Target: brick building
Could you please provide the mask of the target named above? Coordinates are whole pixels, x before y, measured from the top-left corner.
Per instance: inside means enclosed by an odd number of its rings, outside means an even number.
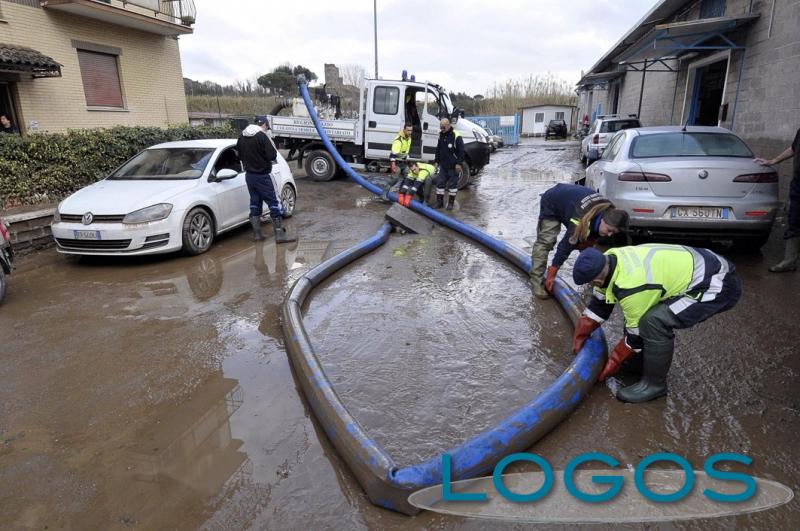
[[[141,125],[158,126],[189,122],[183,86],[178,36],[193,33],[195,10],[192,0],[15,0],[0,0],[0,113],[9,115],[23,132],[47,131],[56,132],[71,128],[108,127],[116,125]]]
[[[584,74],[578,85],[578,121],[588,114],[591,121],[598,114],[639,114],[643,125],[685,124],[718,125],[735,131],[759,154],[772,157],[789,145],[800,123],[800,0],[661,0]],[[789,177],[789,162],[780,167],[783,177]],[[789,179],[784,179],[783,193]]]

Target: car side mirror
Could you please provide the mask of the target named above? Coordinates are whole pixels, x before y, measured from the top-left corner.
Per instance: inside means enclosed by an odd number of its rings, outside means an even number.
[[[229,168],[225,168],[217,172],[215,179],[217,182],[232,179],[238,176],[238,173],[234,170]]]

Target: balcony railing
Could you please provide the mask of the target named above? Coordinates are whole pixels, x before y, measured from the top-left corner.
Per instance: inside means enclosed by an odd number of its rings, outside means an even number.
[[[129,4],[153,11],[155,16],[162,15],[172,18],[173,22],[179,24],[186,26],[190,26],[194,24],[196,19],[196,9],[193,0],[123,0],[122,5]]]
[[[128,5],[139,7],[153,12],[154,16],[158,17],[160,15],[172,19],[171,22],[186,26],[190,26],[194,24],[196,19],[196,9],[193,0],[121,0],[121,4],[125,7]],[[111,0],[98,0],[111,5],[118,3]]]
[[[41,5],[47,8],[59,10],[144,30],[169,35],[191,33],[196,20],[196,8],[193,0],[41,0]]]

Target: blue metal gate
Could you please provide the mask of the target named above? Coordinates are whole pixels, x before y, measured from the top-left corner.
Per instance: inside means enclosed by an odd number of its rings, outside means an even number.
[[[519,113],[512,116],[481,116],[467,117],[467,119],[474,122],[484,128],[491,129],[497,135],[502,137],[505,145],[515,145],[519,143],[520,133],[520,123],[521,121]]]

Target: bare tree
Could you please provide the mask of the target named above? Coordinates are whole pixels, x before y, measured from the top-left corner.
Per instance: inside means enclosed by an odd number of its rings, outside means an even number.
[[[356,64],[346,64],[339,67],[339,71],[343,81],[343,84],[357,87],[360,86],[361,82],[366,76],[366,69],[362,65]]]

